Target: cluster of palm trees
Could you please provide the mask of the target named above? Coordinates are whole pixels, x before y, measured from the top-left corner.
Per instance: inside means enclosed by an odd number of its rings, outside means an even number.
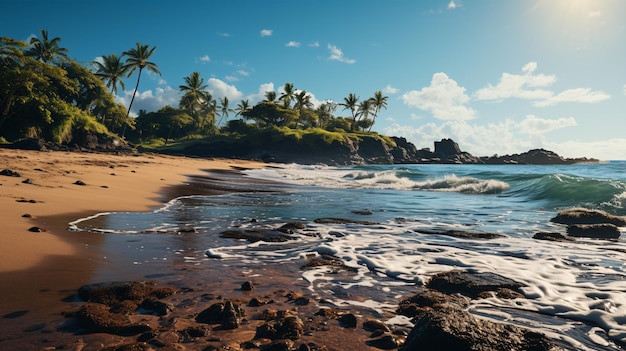
[[[127,112],[127,118],[130,113],[134,100],[138,90],[141,77],[143,70],[147,69],[152,72],[161,75],[157,65],[153,62],[149,61],[157,47],[152,47],[137,42],[136,47],[124,52],[119,57],[116,54],[102,55],[102,61],[95,60],[93,63],[96,68],[95,75],[103,79],[107,87],[111,88],[111,94],[117,94],[118,84],[124,91],[125,85],[121,78],[125,77],[129,77],[136,71],[138,71],[137,79],[135,87]],[[123,63],[122,61],[125,56],[126,59]]]
[[[274,110],[289,117],[282,119],[282,126],[297,128],[318,127],[328,129],[341,129],[353,131],[370,131],[381,109],[386,108],[388,98],[380,91],[376,91],[373,97],[362,100],[352,92],[339,103],[327,100],[316,107],[312,101],[312,95],[305,90],[295,89],[293,83],[285,83],[279,96],[275,91],[265,92],[265,99],[253,107],[248,100],[242,100],[232,109],[228,97],[214,99],[199,72],[194,72],[184,78],[184,83],[179,86],[181,96],[178,109],[192,117],[196,131],[200,133],[215,132],[218,128],[227,124],[230,113],[258,122],[262,120],[254,111],[259,104],[270,104]],[[118,87],[125,91],[124,79],[130,77],[137,71],[137,78],[134,90],[125,116],[128,120],[138,89],[143,71],[147,70],[160,75],[157,64],[150,60],[157,48],[137,42],[135,47],[119,55],[115,54],[105,55],[92,63],[95,75],[101,79],[112,95],[117,95]],[[59,46],[60,38],[49,38],[47,30],[41,29],[41,38],[32,38],[25,54],[45,63],[68,61],[68,50]],[[338,106],[350,111],[350,117],[334,117]],[[123,137],[127,126],[125,124],[122,133]],[[266,107],[262,112],[268,114]],[[266,121],[265,125],[273,125]],[[146,111],[140,111],[144,116]]]

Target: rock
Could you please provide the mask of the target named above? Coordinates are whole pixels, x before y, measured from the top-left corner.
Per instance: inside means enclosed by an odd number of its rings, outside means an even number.
[[[78,297],[82,300],[88,302],[94,302],[109,305],[114,305],[126,300],[135,302],[138,304],[154,291],[156,283],[151,281],[127,281],[123,282],[102,283],[86,285],[78,289]]]
[[[373,215],[373,211],[372,211],[368,209],[363,209],[359,210],[353,210],[350,212],[354,214],[366,216]]]
[[[535,234],[534,234],[532,238],[534,239],[561,242],[571,242],[576,240],[564,234],[556,232],[539,232]]]
[[[322,224],[349,224],[370,225],[378,225],[379,223],[367,221],[362,221],[354,220],[339,218],[319,218],[314,220],[315,223]]]
[[[24,180],[21,182],[24,184],[33,184],[32,180],[29,178]]]
[[[568,235],[574,237],[581,237],[599,239],[618,239],[621,234],[619,229],[616,225],[610,224],[575,224],[568,226],[567,231]]]
[[[107,347],[100,349],[100,351],[145,351],[153,349],[147,344],[142,342],[135,342],[137,343],[133,343]]]
[[[128,316],[122,313],[111,313],[108,306],[100,303],[85,303],[76,314],[76,316],[82,327],[90,332],[99,333],[107,333],[126,336],[135,335],[151,331],[151,327],[145,324],[133,323]]]
[[[254,290],[254,286],[252,282],[251,281],[247,281],[242,284],[241,289],[243,291],[252,291]]]
[[[380,337],[366,341],[366,345],[370,346],[385,350],[389,350],[396,349],[401,346],[405,342],[405,338],[400,336],[395,335],[388,333],[384,333]],[[422,350],[421,348],[418,350]]]
[[[418,321],[409,334],[403,346],[399,348],[400,351],[427,350],[437,351],[442,350],[468,351],[491,350],[502,350],[521,351],[530,350],[539,351],[548,350],[552,351],[563,350],[544,336],[536,332],[526,330],[515,326],[497,323],[485,320],[480,320],[461,308],[442,308],[429,311]]]
[[[277,231],[273,230],[261,229],[255,229],[251,230],[227,230],[220,233],[220,236],[224,238],[244,239],[252,243],[260,241],[269,242],[284,242],[295,239],[293,237],[282,232]]]
[[[341,326],[345,328],[356,328],[357,324],[357,319],[355,315],[351,313],[347,313],[347,314],[340,315],[338,319],[340,326]]]
[[[46,230],[39,227],[33,226],[35,227],[31,227],[27,230],[30,232],[46,232]]]
[[[164,316],[170,313],[174,308],[170,305],[152,298],[149,298],[142,301],[139,307],[145,310],[150,311],[159,316]]]
[[[434,152],[442,158],[447,158],[461,153],[459,145],[451,139],[443,139],[440,141],[434,141],[435,150]]]
[[[227,300],[226,302],[219,302],[212,305],[198,314],[195,319],[197,323],[214,324],[220,324],[220,329],[235,329],[239,327],[240,319],[244,314],[239,305]]]
[[[488,233],[480,232],[474,233],[465,231],[457,230],[438,231],[434,231],[423,229],[415,231],[422,234],[442,235],[460,238],[483,239],[488,239],[505,238],[506,236],[501,234],[495,233]]]
[[[420,287],[415,294],[401,301],[396,311],[397,314],[413,318],[419,319],[427,312],[435,308],[439,308],[440,306],[451,305],[449,304],[460,306],[464,308],[469,306],[469,299],[463,297],[459,295],[449,295],[439,291],[431,289]]]
[[[293,350],[294,343],[292,340],[288,339],[278,339],[280,340],[275,340],[271,342],[268,344],[261,345],[259,348],[260,351],[289,351]]]
[[[268,338],[273,340],[280,339],[284,339],[297,340],[304,334],[304,325],[301,319],[295,315],[287,317],[269,321],[257,327],[256,330],[255,339],[260,338]]]
[[[457,270],[453,270],[447,272],[439,273],[432,277],[426,286],[432,289],[438,290],[447,294],[459,293],[472,298],[476,297],[481,293],[487,291],[495,291],[501,288],[507,288],[512,290],[516,290],[524,286],[523,284],[497,274],[489,272],[469,272]]]
[[[0,175],[12,177],[21,177],[20,173],[13,171],[9,169],[2,169],[4,170],[0,171]]]
[[[87,184],[81,180],[78,180],[73,183],[75,185],[84,186]]]
[[[574,224],[601,224],[606,223],[618,226],[626,226],[626,219],[622,217],[612,215],[603,211],[580,208],[571,208],[560,212],[553,218],[549,221],[556,223],[569,225]]]
[[[376,320],[366,320],[368,321],[364,321],[362,326],[364,330],[372,332],[374,331],[381,330],[385,332],[389,332],[390,330],[388,326],[384,323],[382,321]]]

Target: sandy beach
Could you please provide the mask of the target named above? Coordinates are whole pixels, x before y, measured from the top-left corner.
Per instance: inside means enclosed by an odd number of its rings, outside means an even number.
[[[94,270],[98,268],[98,248],[103,240],[102,236],[68,230],[68,223],[75,219],[103,212],[116,211],[144,211],[155,208],[179,195],[189,177],[207,174],[203,170],[228,170],[234,167],[257,167],[265,165],[257,162],[221,159],[212,160],[160,155],[140,154],[88,153],[0,149],[0,170],[15,172],[20,176],[0,176],[0,199],[2,228],[0,232],[0,292],[3,297],[0,306],[1,315],[17,310],[45,311],[53,307],[63,297],[64,289],[72,289],[88,282]],[[41,231],[31,231],[38,227]]]
[[[23,270],[34,267],[51,255],[73,255],[76,248],[63,237],[66,228],[59,228],[53,223],[47,223],[46,219],[55,216],[95,213],[110,211],[144,211],[162,204],[164,200],[163,192],[166,187],[184,183],[188,176],[204,174],[203,169],[229,170],[233,167],[260,167],[263,163],[235,160],[210,160],[158,155],[138,155],[94,153],[54,152],[0,149],[0,169],[6,169],[19,173],[20,177],[0,176],[0,219],[3,223],[0,238],[0,272]],[[39,227],[47,232],[30,232],[31,227]]]

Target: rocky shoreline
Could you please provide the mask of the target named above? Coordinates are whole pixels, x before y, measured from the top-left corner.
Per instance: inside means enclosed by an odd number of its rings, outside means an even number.
[[[234,158],[279,163],[342,165],[377,164],[520,164],[543,165],[563,165],[581,163],[599,163],[598,159],[584,157],[576,158],[565,158],[551,151],[543,149],[533,149],[521,154],[484,156],[475,156],[462,150],[453,139],[444,139],[434,142],[434,152],[429,148],[419,149],[413,144],[402,137],[390,137],[396,146],[390,146],[379,138],[367,137],[357,141],[350,139],[343,142],[334,142],[330,144],[321,144],[313,147],[301,144],[294,140],[268,141],[260,145],[253,146],[243,141],[218,142],[206,144],[191,145],[180,149],[163,149],[156,152],[165,154],[209,158]],[[14,149],[68,151],[92,151],[130,153],[146,151],[154,152],[157,150],[144,150],[140,147],[136,149],[122,140],[101,138],[91,135],[86,135],[81,138],[82,142],[71,146],[52,143],[36,139],[25,139],[3,147]]]
[[[573,346],[551,338],[540,331],[478,317],[467,310],[473,301],[492,298],[507,300],[526,299],[520,289],[525,285],[496,273],[455,269],[434,274],[424,285],[415,286],[413,293],[391,303],[396,305],[393,313],[379,314],[366,307],[339,307],[322,297],[313,295],[303,286],[287,282],[277,285],[261,276],[251,279],[228,278],[229,284],[206,285],[202,283],[189,285],[158,280],[107,282],[83,286],[65,299],[64,321],[52,323],[44,321],[28,328],[27,332],[38,337],[39,345],[47,350],[66,349],[121,351],[138,350],[220,350],[304,351],[327,350],[521,350],[574,350]],[[571,209],[558,213],[551,221],[565,225],[566,233],[538,234],[533,239],[576,241],[569,234],[571,226],[588,225],[587,237],[609,239],[613,238],[600,235],[606,225],[624,227],[626,219],[598,211],[582,209]],[[230,228],[221,233],[222,237],[256,242],[295,241],[298,234],[306,234],[308,228],[301,222],[292,222],[273,228],[253,231]],[[341,258],[328,254],[311,254],[299,268],[299,272],[318,267],[327,267],[337,274],[351,274],[353,268],[346,266]],[[488,240],[500,238],[498,234],[457,231],[419,232],[423,234],[451,236],[475,240]],[[314,222],[327,223],[374,225],[378,223],[337,218],[319,218]],[[20,338],[9,333],[0,338],[2,347],[23,347]],[[26,311],[15,311],[3,316],[4,321],[19,320]],[[275,273],[292,280],[278,267]]]

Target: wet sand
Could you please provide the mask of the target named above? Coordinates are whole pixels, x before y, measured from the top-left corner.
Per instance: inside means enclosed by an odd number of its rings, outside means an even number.
[[[104,346],[132,342],[137,338],[103,334],[76,335],[63,329],[69,319],[64,315],[78,309],[82,302],[66,300],[76,294],[77,288],[101,279],[102,270],[107,271],[104,282],[151,277],[140,267],[111,267],[103,255],[105,235],[68,230],[68,223],[76,219],[103,212],[124,211],[144,211],[156,208],[176,197],[197,194],[209,195],[240,191],[260,191],[279,188],[278,184],[244,179],[236,174],[238,169],[271,166],[263,163],[235,160],[208,160],[156,155],[124,155],[89,153],[46,152],[0,149],[0,168],[20,173],[20,177],[0,176],[0,201],[3,224],[0,236],[0,347],[6,347],[27,350],[52,349],[60,347],[82,350],[97,350]],[[181,308],[171,319],[186,322],[190,316],[198,313],[216,299],[236,299],[245,304],[253,296],[264,296],[274,300],[270,308],[313,316],[320,307],[316,302],[303,306],[295,305],[291,295],[307,293],[307,283],[302,280],[298,263],[292,266],[272,265],[244,268],[207,265],[197,266],[172,262],[165,271],[151,275],[158,284],[183,288],[184,293],[175,295],[169,302],[178,306],[191,306],[187,309]],[[331,345],[331,350],[346,350],[358,345],[359,349],[375,349],[365,346],[368,333],[340,327],[336,320],[332,325],[320,324],[318,331],[300,341]],[[237,330],[214,332],[213,344],[220,344],[233,350],[239,349],[242,342],[252,339],[259,321],[250,321]],[[250,280],[257,286],[254,293],[241,291],[241,283]],[[248,308],[248,319],[255,319],[266,307]],[[177,349],[195,349],[200,344],[190,344]],[[145,316],[147,323],[159,324],[153,317]],[[41,232],[28,231],[33,227],[42,228]],[[131,269],[138,271],[135,278]]]
[[[205,169],[228,170],[238,167],[258,167],[266,165],[258,162],[222,159],[212,160],[145,154],[136,155],[126,154],[58,152],[0,149],[0,169],[19,173],[20,177],[0,176],[0,220],[2,224],[0,234],[0,315],[22,308],[45,303],[31,298],[31,293],[71,288],[88,279],[97,262],[98,244],[103,237],[68,231],[68,223],[77,218],[108,211],[145,211],[159,206],[164,202],[182,193],[190,177],[205,175]],[[31,231],[35,227],[43,231]]]

